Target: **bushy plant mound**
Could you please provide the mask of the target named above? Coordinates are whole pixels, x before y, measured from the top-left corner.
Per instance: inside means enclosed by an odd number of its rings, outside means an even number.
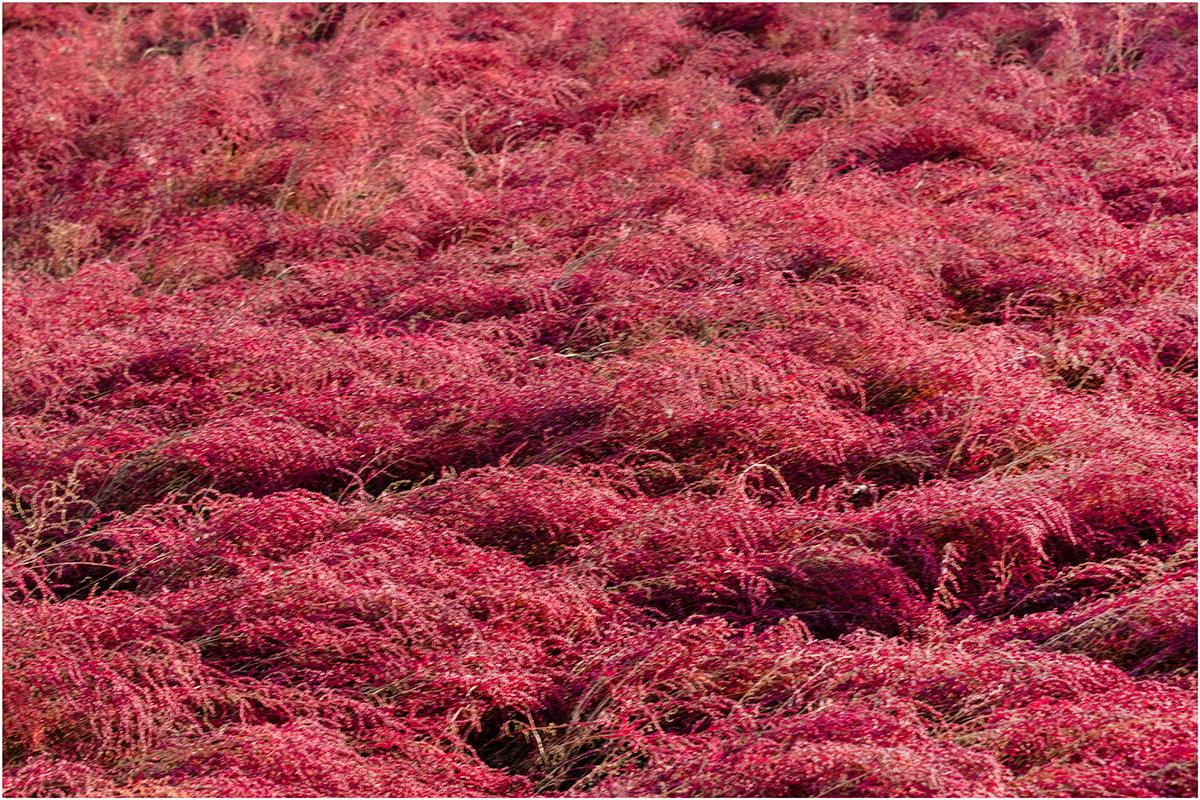
[[[398,795],[1195,796],[1196,788],[1196,6],[1003,5],[471,6],[464,5],[7,5],[4,10],[4,784],[7,795],[335,796]]]

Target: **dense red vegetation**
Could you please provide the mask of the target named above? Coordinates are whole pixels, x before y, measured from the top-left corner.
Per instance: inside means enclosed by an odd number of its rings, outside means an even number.
[[[1193,795],[1196,788],[1196,6],[326,6],[5,6],[4,11],[4,787],[9,795]]]

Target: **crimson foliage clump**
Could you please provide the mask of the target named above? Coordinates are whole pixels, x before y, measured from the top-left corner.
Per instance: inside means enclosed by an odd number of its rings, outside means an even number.
[[[1196,9],[1194,5],[742,5],[648,6],[110,5],[7,5],[4,10],[4,784],[7,795],[420,796],[424,795],[1189,796],[1196,795]]]

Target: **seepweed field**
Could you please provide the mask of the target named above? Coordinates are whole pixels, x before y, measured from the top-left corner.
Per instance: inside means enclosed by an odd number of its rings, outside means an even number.
[[[307,795],[1194,796],[1196,789],[1196,6],[326,6],[4,6],[4,792],[9,795]]]

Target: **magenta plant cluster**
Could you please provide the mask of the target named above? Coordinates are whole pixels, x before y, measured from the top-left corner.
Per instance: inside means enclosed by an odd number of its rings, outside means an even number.
[[[1196,796],[1197,5],[90,5],[4,6],[4,792],[11,796]]]

